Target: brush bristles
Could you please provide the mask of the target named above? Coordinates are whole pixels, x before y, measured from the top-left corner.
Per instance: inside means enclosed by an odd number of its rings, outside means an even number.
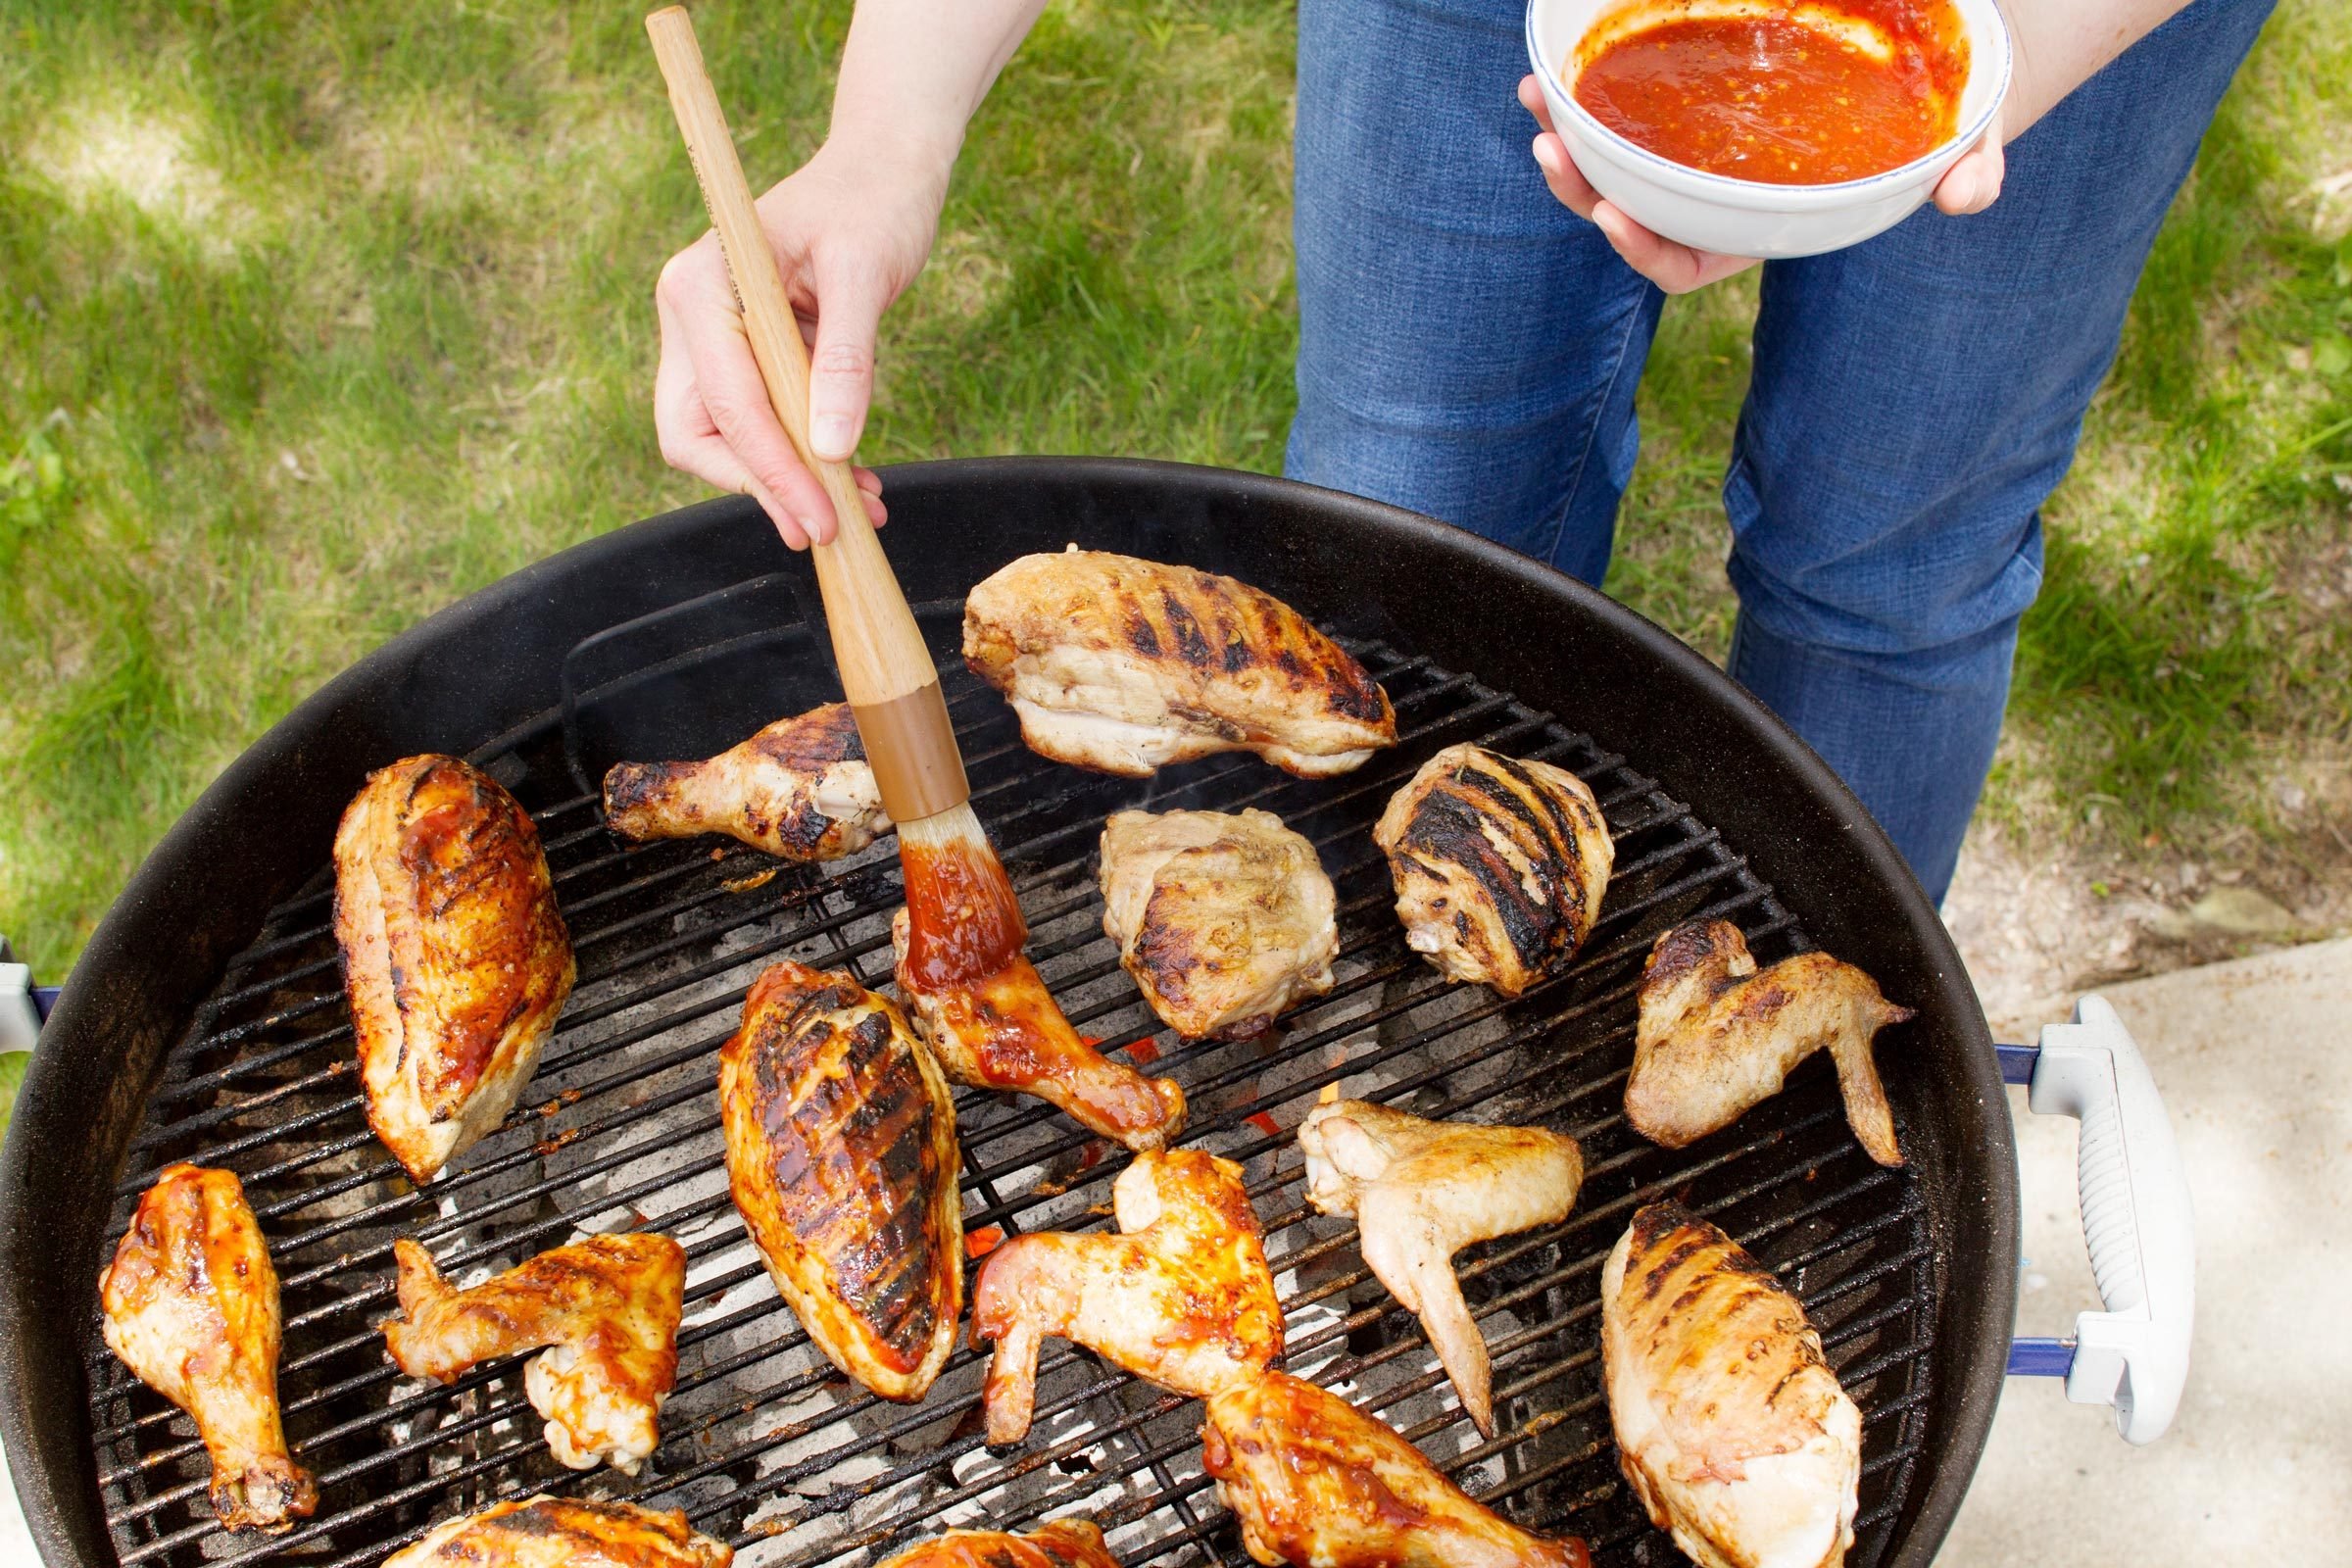
[[[900,823],[898,829],[909,917],[909,938],[904,969],[919,989],[936,992],[965,987],[1003,970],[1018,957],[1027,940],[1027,929],[1009,880],[967,802],[916,822]]]

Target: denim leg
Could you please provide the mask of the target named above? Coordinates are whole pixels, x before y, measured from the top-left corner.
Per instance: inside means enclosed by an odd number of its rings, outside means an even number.
[[[1546,190],[1528,148],[1537,127],[1513,96],[1525,67],[1522,0],[1299,0],[1295,222],[1300,323],[1297,410],[1285,465],[1289,476],[1392,503],[1465,527],[1597,585],[1607,565],[1616,508],[1637,453],[1634,396],[1662,297],[1616,258],[1595,228],[1565,211]]]
[[[1742,603],[1730,670],[1785,718],[1844,777],[1903,853],[1931,898],[1941,901],[1997,741],[2020,618],[2041,582],[2039,507],[2070,466],[2087,402],[2112,364],[2129,301],[2154,236],[2223,92],[2270,9],[2271,0],[2197,0],[2094,76],[2010,147],[2004,194],[1986,214],[1954,220],[1927,210],[1876,240],[1831,255],[1768,265],[1762,283],[1753,375],[1724,491],[1735,541],[1728,571]]]

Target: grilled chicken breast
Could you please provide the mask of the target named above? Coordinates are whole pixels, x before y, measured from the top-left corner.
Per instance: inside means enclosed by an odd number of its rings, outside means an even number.
[[[884,1398],[913,1402],[927,1391],[952,1349],[962,1299],[962,1230],[956,1125],[950,1090],[897,1006],[841,973],[816,971],[789,961],[768,966],[746,997],[741,1027],[720,1052],[719,1092],[731,1194],[780,1294],[819,1348],[850,1376]]]
[[[1044,1337],[1056,1336],[1082,1344],[1141,1378],[1177,1393],[1202,1397],[1260,1372],[1283,1352],[1283,1322],[1259,1229],[1237,1165],[1197,1149],[1141,1153],[1112,1186],[1119,1234],[1043,1232],[1012,1238],[988,1254],[974,1280],[973,1345],[996,1345],[984,1392],[990,1444],[1019,1443],[1031,1425],[1036,1365]]]
[[[1260,1032],[1296,1002],[1330,991],[1338,944],[1335,892],[1310,843],[1267,811],[1122,811],[1109,816],[1100,842],[1104,933],[1121,947],[1121,962],[1158,1017],[1186,1038],[1241,1038]]]
[[[1819,1050],[1832,1053],[1851,1128],[1870,1157],[1886,1167],[1902,1164],[1891,1112],[1873,1059],[1872,1042],[1879,1029],[1913,1017],[1911,1009],[1888,1003],[1868,973],[1820,952],[1797,955],[1760,972],[1740,931],[1727,921],[1690,922],[1660,935],[1646,960],[1640,995],[1635,1062],[1625,1092],[1625,1111],[1634,1128],[1659,1145],[1679,1149],[1724,1127],[1781,1089],[1788,1072]]]
[[[796,862],[828,860],[855,854],[890,826],[850,707],[838,702],[772,723],[725,753],[704,761],[621,762],[607,771],[603,788],[606,818],[612,831],[638,841],[723,834],[773,856]]]
[[[1593,928],[1613,862],[1613,842],[1593,795],[1576,774],[1543,761],[1510,760],[1464,742],[1439,752],[1392,798],[1375,827],[1375,841],[1388,857],[1408,945],[1454,980],[1485,984],[1512,998],[1565,966]]]
[[[1670,1202],[1642,1208],[1606,1262],[1602,1279],[1602,1351],[1609,1406],[1624,1474],[1655,1523],[1701,1568],[1838,1568],[1852,1543],[1860,1465],[1860,1413],[1823,1358],[1820,1340],[1795,1298],[1721,1230]]]
[[[1462,1297],[1450,1259],[1464,1246],[1564,1220],[1573,1204],[1584,1171],[1576,1140],[1545,1129],[1432,1121],[1366,1102],[1334,1100],[1315,1105],[1298,1129],[1309,1202],[1323,1214],[1356,1218],[1364,1260],[1396,1298],[1418,1315],[1463,1403],[1483,1435],[1494,1436],[1489,1354],[1483,1337]]]
[[[1020,557],[970,590],[965,607],[963,652],[967,666],[1010,699],[1029,748],[1051,759],[1108,773],[1142,778],[1166,763],[1244,749],[1302,778],[1346,772],[1396,739],[1388,697],[1355,660],[1282,601],[1228,577],[1072,546],[1067,552]]]
[[[426,755],[404,760],[374,773],[345,811],[334,840],[334,916],[370,1127],[416,1183],[429,1182],[466,1149],[499,1126],[527,1083],[575,979],[575,964],[535,825],[500,784],[457,758]]]
[[[525,1396],[546,1421],[545,1438],[559,1462],[582,1470],[606,1461],[632,1476],[659,1446],[658,1415],[675,1381],[686,1258],[677,1241],[653,1233],[600,1235],[542,1252],[483,1283],[460,1291],[446,1282],[423,1246],[405,1237],[394,1241],[401,1315],[381,1323],[389,1354],[405,1374],[450,1382],[481,1361],[542,1348],[525,1368]]]
[[[257,1221],[234,1173],[178,1162],[165,1169],[144,1195],[99,1284],[105,1342],[140,1380],[192,1416],[213,1466],[210,1504],[225,1529],[281,1532],[316,1509],[314,1478],[292,1459],[283,1436],[276,1381],[280,1342],[279,1286]]]
[[[1334,1394],[1279,1371],[1235,1383],[1207,1402],[1202,1463],[1240,1523],[1243,1543],[1256,1562],[1307,1568],[1589,1568],[1590,1556],[1578,1539],[1548,1540],[1523,1532],[1468,1497],[1403,1437]]]
[[[1090,1522],[1072,1518],[1053,1521],[1023,1535],[975,1530],[952,1530],[886,1559],[881,1568],[1120,1568],[1106,1547],[1102,1531]]]
[[[683,1511],[658,1511],[623,1502],[583,1500],[543,1494],[501,1502],[434,1527],[417,1542],[385,1559],[380,1568],[729,1568],[734,1554],[727,1545],[692,1531]]]

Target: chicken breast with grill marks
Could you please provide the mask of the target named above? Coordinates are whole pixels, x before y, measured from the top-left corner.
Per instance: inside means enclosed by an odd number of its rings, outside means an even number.
[[[602,790],[607,820],[613,831],[640,842],[719,833],[792,862],[823,861],[855,854],[891,826],[849,705],[835,702],[771,724],[723,754],[703,761],[620,762],[607,772]]]
[[[1304,778],[1346,772],[1396,741],[1395,717],[1386,694],[1353,658],[1283,602],[1229,577],[1073,546],[1067,552],[1020,557],[970,590],[965,606],[963,652],[967,666],[1011,700],[1029,748],[1050,759],[1117,775],[1146,777],[1163,764],[1242,749]]]
[[[1101,1529],[1082,1518],[1051,1521],[1026,1534],[961,1529],[951,1530],[888,1558],[880,1568],[1121,1568],[1107,1548]]]
[[[434,1527],[417,1542],[386,1558],[380,1568],[729,1568],[734,1554],[727,1545],[692,1531],[682,1510],[659,1511],[624,1502],[578,1499],[543,1494],[501,1502]]]

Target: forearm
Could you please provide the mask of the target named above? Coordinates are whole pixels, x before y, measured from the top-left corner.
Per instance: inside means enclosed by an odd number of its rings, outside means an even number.
[[[2007,139],[2014,139],[2082,82],[2185,5],[2189,0],[2015,0],[2004,8],[2012,30],[2015,57],[2012,89],[2001,119]]]
[[[862,155],[910,164],[933,173],[943,182],[960,147],[967,122],[1044,6],[1045,0],[858,0],[837,78],[830,140],[857,147]]]

